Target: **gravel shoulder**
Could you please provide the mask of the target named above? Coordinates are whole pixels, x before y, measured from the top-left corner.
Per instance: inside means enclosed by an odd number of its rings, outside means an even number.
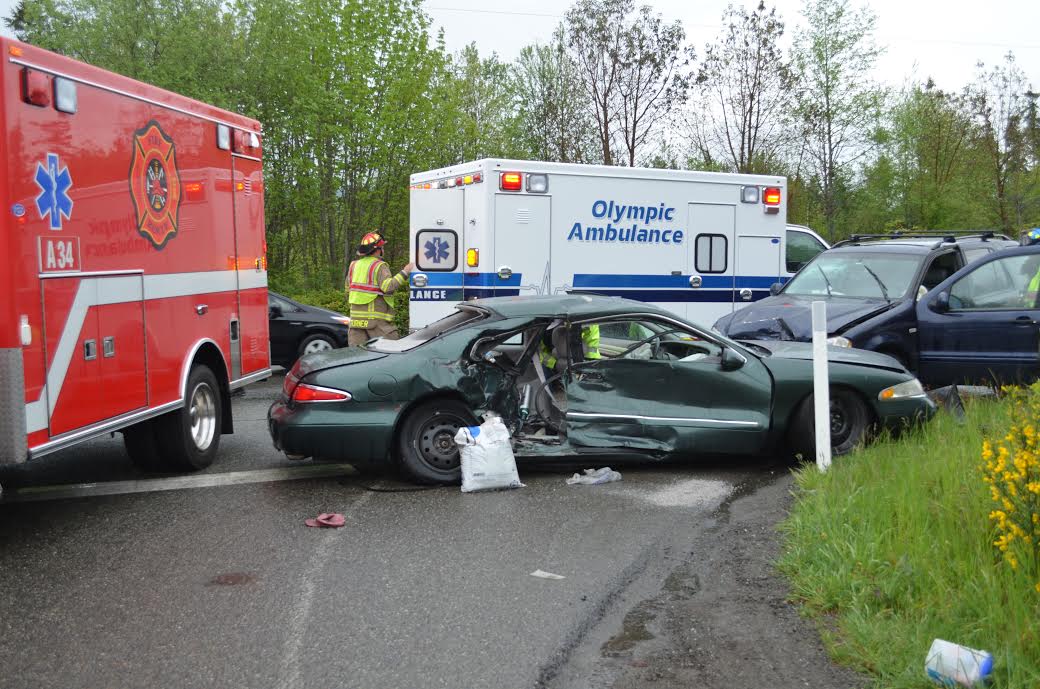
[[[787,602],[789,586],[773,566],[780,549],[776,525],[784,518],[791,503],[792,475],[786,472],[774,480],[746,482],[699,527],[681,559],[673,554],[671,566],[662,568],[655,581],[638,584],[574,651],[566,663],[550,672],[543,685],[552,689],[647,689],[678,688],[719,689],[809,687],[834,689],[864,687],[868,678],[831,662],[812,622],[801,617],[796,607]],[[655,590],[640,599],[647,588]]]

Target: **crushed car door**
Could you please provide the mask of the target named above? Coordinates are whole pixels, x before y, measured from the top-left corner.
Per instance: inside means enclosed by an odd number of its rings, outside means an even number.
[[[662,317],[643,317],[572,325],[572,330],[599,327],[598,358],[591,358],[587,347],[574,364],[566,386],[566,426],[569,443],[578,446],[688,453],[752,453],[762,448],[768,431],[773,381],[762,363],[753,356],[742,353],[685,324]]]
[[[917,306],[919,353],[919,376],[922,381],[935,384],[1030,381],[1040,376],[1040,311],[1037,307],[1036,277],[1040,271],[1040,252],[1022,251],[1009,256],[1000,253],[964,268],[932,290]]]

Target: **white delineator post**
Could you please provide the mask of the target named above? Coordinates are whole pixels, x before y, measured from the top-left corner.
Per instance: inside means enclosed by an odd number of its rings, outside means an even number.
[[[816,461],[820,470],[825,471],[831,464],[830,404],[829,395],[829,376],[828,371],[826,302],[814,301],[812,305],[814,404]]]

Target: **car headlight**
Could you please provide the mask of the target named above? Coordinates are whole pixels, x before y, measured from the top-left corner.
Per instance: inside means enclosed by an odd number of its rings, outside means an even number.
[[[887,401],[903,399],[925,397],[926,394],[919,380],[915,378],[884,389],[877,396],[880,401]]]
[[[837,336],[833,337],[827,338],[827,344],[833,346],[845,348],[851,348],[852,344],[851,340],[845,337],[841,336]]]
[[[344,325],[349,326],[350,322],[350,318],[342,316],[331,316],[330,319],[334,321],[338,322]]]

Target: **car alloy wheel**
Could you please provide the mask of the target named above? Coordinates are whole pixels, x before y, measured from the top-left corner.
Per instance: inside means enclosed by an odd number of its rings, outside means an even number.
[[[332,350],[333,348],[332,344],[327,340],[323,339],[314,339],[305,346],[304,349],[303,354],[311,354],[319,352],[328,351]]]

